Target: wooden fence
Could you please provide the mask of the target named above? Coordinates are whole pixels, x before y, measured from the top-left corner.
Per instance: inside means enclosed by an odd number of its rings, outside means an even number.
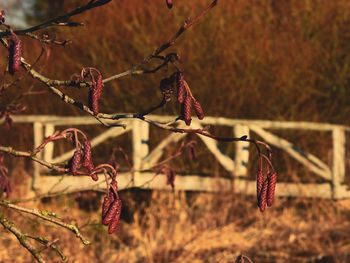
[[[194,120],[191,128],[200,128],[205,125],[230,127],[234,136],[239,137],[243,135],[251,136],[252,133],[261,137],[265,142],[282,150],[299,162],[316,175],[324,179],[324,183],[316,184],[312,183],[278,183],[277,190],[277,196],[296,196],[330,198],[338,199],[350,197],[350,192],[344,182],[346,153],[345,149],[346,139],[346,132],[350,131],[349,127],[338,125],[304,122],[291,122],[252,120],[240,120],[223,118],[206,117],[203,121]],[[187,134],[171,133],[152,150],[149,146],[150,126],[146,123],[139,120],[125,120],[126,128],[114,127],[108,129],[91,140],[92,148],[111,138],[117,137],[128,132],[132,132],[133,162],[133,172],[121,173],[118,178],[120,189],[132,188],[153,189],[171,189],[166,183],[166,176],[157,176],[146,170],[155,164],[162,157],[165,147],[170,143],[179,141],[184,138]],[[205,177],[196,175],[182,175],[176,177],[176,190],[203,191],[231,191],[254,195],[256,190],[255,181],[248,179],[247,163],[249,162],[249,149],[247,142],[239,142],[235,144],[235,158],[225,155],[219,148],[217,142],[207,137],[199,136],[208,149],[215,157],[225,170],[232,174],[232,179],[222,178]],[[317,132],[332,132],[333,154],[332,166],[330,167],[314,155],[300,150],[292,143],[285,139],[273,134],[270,130],[305,130]],[[84,190],[104,190],[105,186],[103,178],[96,182],[92,181],[89,177],[77,177],[66,175],[61,176],[45,175],[43,167],[34,163],[33,189],[40,193],[72,192]],[[86,125],[100,125],[93,117],[27,116],[14,116],[14,123],[32,123],[34,131],[34,146],[39,145],[45,137],[51,135],[57,128],[61,130],[67,127]],[[54,156],[54,144],[50,142],[43,152],[39,156],[47,161],[57,163],[69,160],[73,154],[73,150],[58,156]],[[174,116],[161,116],[151,115],[150,118],[157,121],[166,122],[173,120]]]

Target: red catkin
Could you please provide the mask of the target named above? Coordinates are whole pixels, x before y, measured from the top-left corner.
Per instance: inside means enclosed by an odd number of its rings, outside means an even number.
[[[8,70],[11,75],[14,75],[16,71],[18,71],[20,67],[21,60],[21,56],[22,50],[21,42],[17,35],[15,35],[12,31],[11,37],[9,41],[9,53]]]
[[[177,99],[180,104],[182,104],[184,102],[185,96],[185,91],[184,76],[182,72],[177,72],[176,77],[177,96]]]
[[[119,199],[117,199],[113,201],[103,219],[102,222],[105,225],[109,225],[111,223],[115,216],[118,211],[117,212],[118,207],[118,203],[120,202],[115,202]]]
[[[93,165],[92,157],[91,144],[89,140],[85,139],[83,143],[83,167],[85,168],[91,173],[94,168],[94,163]]]
[[[116,207],[113,220],[111,221],[109,225],[108,232],[109,234],[113,234],[117,229],[119,224],[120,218],[121,213],[122,203],[120,199],[116,199],[114,203]]]
[[[96,82],[97,96],[98,100],[99,100],[102,94],[103,83],[103,79],[101,74],[99,73],[96,80]]]
[[[264,177],[263,172],[261,169],[258,169],[256,177],[257,183],[257,198],[259,201],[259,197],[263,186],[264,181]]]
[[[92,84],[89,91],[89,106],[91,110],[92,110],[94,115],[97,115],[99,112],[99,101],[102,93],[103,83],[102,75],[99,72],[96,80],[92,79]]]
[[[277,173],[275,172],[273,172],[268,176],[267,181],[268,179],[267,188],[267,205],[268,207],[272,206],[274,200],[276,184],[277,182]]]
[[[192,102],[193,102],[191,97],[189,96],[191,95],[187,95],[185,99],[183,104],[182,111],[183,116],[182,116],[187,126],[189,126],[191,123],[191,116]]]
[[[204,112],[202,108],[200,103],[197,100],[193,99],[193,106],[196,114],[198,118],[198,119],[202,120],[204,117]]]
[[[80,149],[79,149],[75,151],[73,156],[70,162],[69,168],[71,173],[74,175],[76,175],[79,169],[81,168],[82,164],[81,160],[82,158],[82,153]]]
[[[102,222],[104,225],[108,225],[111,219],[106,220],[107,212],[109,212],[110,209],[113,202],[117,199],[119,199],[117,191],[118,189],[118,185],[116,180],[112,180],[108,193],[104,198],[103,204],[102,207]]]
[[[173,7],[173,0],[166,0],[167,7],[170,9]]]
[[[110,208],[110,207],[114,200],[114,196],[112,192],[109,192],[104,198],[104,200],[102,206],[102,222],[105,217],[107,213]]]
[[[90,88],[89,93],[89,107],[93,112],[94,115],[97,115],[99,112],[99,107],[98,94],[96,86],[96,82],[95,84],[94,82]]]
[[[266,179],[263,184],[262,189],[259,196],[258,202],[258,206],[261,212],[264,212],[265,208],[266,210],[267,200],[267,190],[268,180]]]

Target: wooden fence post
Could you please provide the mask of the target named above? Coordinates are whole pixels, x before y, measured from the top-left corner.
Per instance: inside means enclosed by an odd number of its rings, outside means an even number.
[[[35,148],[41,144],[44,138],[43,131],[43,126],[41,122],[34,122],[33,126],[34,134],[34,148]],[[33,169],[34,171],[32,183],[32,190],[36,190],[39,178],[40,177],[41,165],[35,162],[33,162]],[[37,155],[38,158],[42,158],[43,155],[40,151]]]
[[[332,195],[334,199],[341,198],[343,194],[342,193],[342,189],[341,184],[343,183],[345,176],[345,144],[346,140],[345,133],[344,129],[338,128],[334,128],[333,131],[333,158],[332,181],[332,191],[333,191]]]
[[[245,142],[237,142],[235,145],[235,157],[234,164],[235,162],[234,171],[234,177],[239,177],[243,176],[243,177],[247,176],[247,168],[249,160],[249,143]],[[240,137],[245,135],[249,137],[249,128],[250,127],[238,124],[234,126],[234,137]]]
[[[141,169],[143,160],[149,153],[149,124],[138,120],[134,120],[132,125],[133,125],[132,131],[133,147],[133,167],[134,171],[133,176],[133,182],[136,187],[138,184],[138,177],[142,176],[141,175],[138,171]]]
[[[51,143],[48,143],[43,151],[44,154],[43,159],[46,161],[51,162],[53,158],[54,147],[54,143],[53,142],[49,142]],[[44,128],[44,134],[45,138],[48,137],[53,134],[55,130],[55,126],[52,124],[46,124]]]

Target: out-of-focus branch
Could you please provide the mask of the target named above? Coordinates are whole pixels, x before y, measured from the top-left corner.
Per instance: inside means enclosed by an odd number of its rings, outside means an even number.
[[[50,169],[54,170],[58,172],[65,172],[68,170],[59,166],[48,162],[36,157],[35,156],[32,152],[27,151],[20,151],[16,150],[11,147],[0,146],[0,152],[2,152],[10,154],[17,157],[23,157],[28,158]]]
[[[148,63],[151,59],[155,58],[159,58],[160,54],[175,44],[179,37],[187,31],[191,27],[197,24],[203,16],[205,16],[211,9],[217,5],[218,0],[213,0],[211,4],[193,19],[187,19],[174,35],[171,38],[156,49],[149,55],[144,58],[141,63],[135,65],[130,69],[120,73],[114,75],[104,79],[102,83],[107,83],[114,80],[127,76],[134,75],[140,75],[148,73],[153,73],[157,71],[161,68],[167,65],[169,61],[164,62],[153,70],[144,69],[141,67]],[[33,69],[31,65],[22,58],[22,64],[26,69],[32,76],[34,78],[50,86],[76,86],[82,88],[87,87],[89,83],[83,82],[76,83],[71,80],[55,80],[44,76],[38,72]],[[31,31],[23,33],[26,35],[39,40],[40,38],[34,34],[30,34]],[[56,44],[67,44],[64,42],[59,42]],[[13,31],[17,34],[20,34],[19,31]],[[3,36],[0,31],[0,38]],[[49,43],[49,40],[44,41]]]
[[[17,211],[33,215],[41,219],[57,225],[71,231],[72,232],[79,238],[84,245],[88,245],[91,244],[90,241],[85,238],[81,233],[77,226],[70,224],[64,222],[58,219],[56,214],[51,212],[45,211],[41,211],[37,209],[30,209],[26,208],[13,204],[10,203],[3,200],[0,200],[0,206],[6,207]]]
[[[13,32],[17,35],[23,35],[43,29],[54,26],[69,26],[69,27],[82,25],[81,23],[73,22],[66,22],[66,20],[72,17],[82,13],[89,10],[106,4],[110,2],[112,0],[90,0],[88,3],[82,6],[78,7],[71,11],[62,15],[37,25],[26,29],[20,30],[16,30]],[[11,31],[3,31],[1,32],[0,33],[0,38],[11,35]]]
[[[22,246],[28,250],[37,261],[43,263],[45,262],[41,255],[39,251],[29,243],[27,239],[27,235],[22,232],[21,231],[14,223],[7,218],[1,213],[0,214],[0,222],[6,230],[10,231],[13,235],[15,235],[18,240]]]
[[[187,19],[174,35],[171,38],[156,49],[149,55],[142,60],[142,62],[134,66],[130,69],[122,73],[114,75],[108,78],[104,79],[104,83],[129,75],[134,75],[136,71],[137,72],[142,74],[145,73],[145,70],[142,70],[141,67],[146,64],[152,59],[160,54],[172,46],[173,46],[180,36],[186,32],[189,28],[197,24],[203,16],[204,16],[213,8],[217,5],[218,1],[219,0],[213,0],[210,5],[199,14],[195,17],[192,19]]]

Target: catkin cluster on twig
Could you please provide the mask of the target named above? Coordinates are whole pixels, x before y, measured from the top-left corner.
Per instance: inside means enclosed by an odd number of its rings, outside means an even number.
[[[261,156],[259,158],[259,162],[258,169],[256,177],[257,183],[257,198],[258,206],[261,212],[265,212],[263,211],[268,207],[272,206],[274,200],[276,184],[277,182],[277,174],[274,170],[269,161],[269,159],[266,159],[267,171],[264,172],[263,165],[264,158],[265,157]]]
[[[118,191],[118,188],[117,181],[113,179],[107,192],[102,205],[102,224],[110,226],[108,228],[108,234],[112,234],[117,230],[119,223],[121,213],[122,203],[117,191]]]
[[[174,92],[174,83],[177,90],[177,100],[181,107],[181,117],[185,122],[188,127],[191,123],[192,118],[191,117],[192,113],[192,109],[194,110],[198,118],[198,119],[202,120],[204,117],[204,112],[201,105],[194,97],[192,93],[188,84],[184,78],[184,74],[180,71],[177,71],[170,76],[161,80],[160,85],[160,89],[163,95],[164,102],[167,102],[171,100],[171,97]]]
[[[182,118],[188,126],[191,124],[191,120],[192,120],[191,116],[192,108],[193,108],[198,118],[198,119],[202,120],[204,117],[204,112],[202,108],[200,103],[196,100],[192,94],[192,93],[188,84],[184,78],[184,74],[180,71],[179,71],[175,73],[176,79],[177,95],[177,99],[179,103],[181,106],[181,116]]]
[[[76,145],[76,149],[70,161],[68,166],[69,170],[73,175],[77,175],[80,168],[82,168],[86,169],[93,180],[96,181],[98,180],[97,172],[93,170],[95,167],[92,160],[91,144],[89,140],[86,138],[84,138],[83,143],[77,143]]]
[[[87,67],[89,68],[83,68],[80,75],[76,81],[75,79],[76,82],[83,81],[90,82],[90,87],[89,91],[88,100],[89,107],[92,111],[94,115],[96,115],[100,112],[99,107],[99,101],[101,97],[102,93],[103,85],[103,80],[101,72],[95,68]],[[77,74],[73,76],[76,78]]]

